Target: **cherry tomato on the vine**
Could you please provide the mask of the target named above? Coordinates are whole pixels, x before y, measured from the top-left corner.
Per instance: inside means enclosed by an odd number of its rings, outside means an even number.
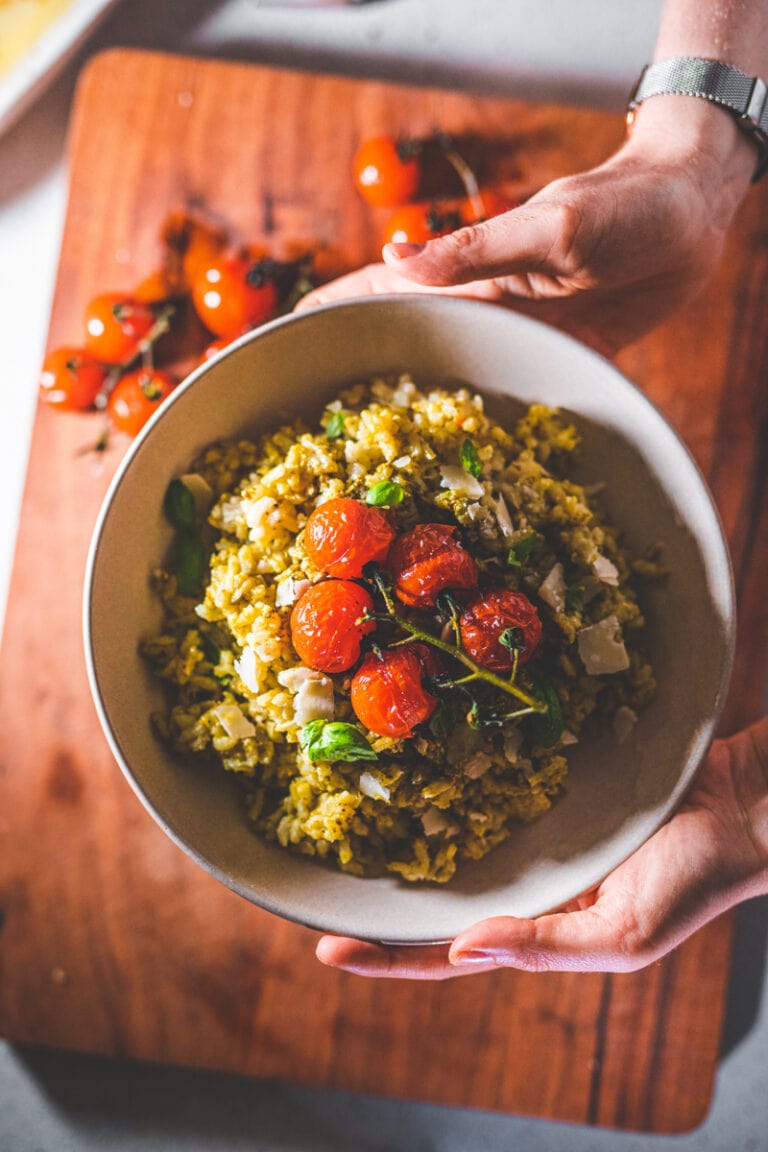
[[[406,243],[423,244],[436,237],[445,235],[457,229],[464,221],[457,210],[443,206],[435,202],[406,205],[396,210],[390,218],[385,228],[383,236],[384,243]]]
[[[82,348],[65,346],[55,349],[48,353],[44,360],[39,380],[39,395],[46,403],[56,408],[78,410],[91,407],[105,380],[105,369]]]
[[[523,665],[533,656],[541,640],[542,625],[536,608],[522,592],[499,588],[486,591],[473,598],[459,617],[459,627],[464,651],[478,664],[492,671],[503,672],[512,668],[513,656],[510,645],[503,643],[501,638],[506,635],[513,646],[518,646],[518,662]],[[517,634],[510,634],[510,630],[517,630]]]
[[[373,613],[373,602],[369,592],[352,581],[331,579],[315,584],[305,591],[292,610],[290,621],[292,643],[303,663],[316,670],[329,674],[341,673],[352,667],[360,657],[361,644],[365,636],[374,630],[375,622],[360,619],[367,613]]]
[[[142,368],[123,375],[110,394],[107,405],[107,412],[113,427],[131,436],[137,435],[157,409],[160,404],[172,391],[176,382],[167,372],[154,369]]]
[[[351,684],[350,697],[353,709],[360,722],[369,730],[381,736],[401,738],[410,736],[416,726],[428,720],[439,702],[424,686],[425,668],[413,644],[366,655]]]
[[[192,283],[192,299],[195,310],[205,326],[217,336],[234,338],[248,328],[256,326],[276,316],[279,304],[279,293],[274,281],[267,275],[261,275],[253,261],[239,254],[224,254],[207,263],[196,275]]]
[[[478,582],[478,569],[474,560],[458,540],[456,527],[438,523],[427,523],[417,525],[396,540],[389,553],[387,567],[394,580],[394,592],[405,605],[418,608],[433,608],[440,592],[447,589],[466,589],[475,587]]]
[[[387,512],[380,508],[366,505],[355,499],[341,497],[329,500],[320,505],[310,514],[305,527],[305,545],[308,556],[319,570],[333,577],[355,578],[361,576],[364,566],[371,561],[383,562],[396,535],[396,530]]]
[[[377,136],[364,141],[357,150],[353,163],[354,183],[361,196],[372,206],[392,207],[407,203],[417,192],[421,178],[420,146],[417,141],[399,140],[386,136]]]
[[[141,340],[148,334],[155,322],[155,315],[150,305],[132,294],[103,293],[94,297],[87,305],[84,318],[86,331],[85,344],[87,351],[96,359],[107,364],[118,364],[129,360],[138,353]]]

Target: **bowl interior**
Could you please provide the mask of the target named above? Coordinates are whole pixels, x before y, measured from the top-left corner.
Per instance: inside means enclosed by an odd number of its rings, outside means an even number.
[[[733,641],[733,598],[728,558],[716,513],[699,473],[677,436],[643,395],[607,362],[576,342],[544,326],[492,306],[435,296],[366,299],[299,314],[253,333],[189,378],[138,439],[115,477],[94,535],[86,584],[86,651],[94,697],[110,744],[128,778],[163,828],[202,865],[243,896],[279,914],[328,931],[387,941],[445,940],[479,919],[498,914],[536,915],[557,906],[598,882],[664,821],[688,785],[713,733],[729,674]],[[162,691],[138,655],[139,639],[159,626],[161,609],[149,590],[148,576],[168,548],[170,530],[160,511],[165,488],[211,440],[266,431],[299,415],[310,421],[345,383],[395,371],[409,371],[420,384],[466,383],[484,394],[493,417],[507,421],[534,400],[572,412],[585,442],[576,479],[604,484],[608,513],[633,550],[661,543],[668,578],[648,587],[644,603],[648,624],[646,640],[660,685],[657,695],[625,743],[587,737],[573,750],[568,791],[547,816],[514,832],[509,841],[478,863],[465,864],[448,886],[410,886],[394,878],[358,880],[263,842],[246,821],[238,789],[223,773],[185,764],[169,755],[150,730],[149,714],[162,706]]]

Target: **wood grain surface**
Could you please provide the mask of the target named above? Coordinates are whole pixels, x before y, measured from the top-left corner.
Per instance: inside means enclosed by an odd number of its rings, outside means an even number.
[[[80,600],[86,551],[95,516],[124,444],[116,440],[101,462],[85,451],[98,432],[98,418],[38,411],[35,426],[0,666],[0,814],[4,844],[0,862],[0,1033],[12,1041],[302,1081],[313,1085],[639,1130],[679,1132],[701,1123],[709,1104],[716,1067],[732,930],[729,916],[708,926],[664,962],[626,976],[502,972],[435,985],[368,981],[325,969],[314,960],[315,934],[254,908],[216,883],[164,837],[124,782],[102,737],[87,689],[80,635]],[[498,157],[489,175],[528,190],[598,161],[616,147],[624,128],[614,116],[451,93],[128,52],[112,52],[91,63],[80,85],[70,139],[71,188],[50,330],[50,345],[79,340],[83,305],[97,290],[129,288],[155,268],[160,224],[168,210],[201,204],[222,214],[245,238],[266,241],[276,255],[309,244],[325,277],[376,258],[382,217],[356,198],[348,174],[356,142],[377,131],[427,134],[438,128],[484,141]],[[741,616],[734,682],[723,728],[731,731],[759,714],[768,635],[766,509],[768,255],[765,188],[754,188],[741,213],[719,273],[705,297],[621,357],[620,365],[672,419],[711,483],[732,548]]]

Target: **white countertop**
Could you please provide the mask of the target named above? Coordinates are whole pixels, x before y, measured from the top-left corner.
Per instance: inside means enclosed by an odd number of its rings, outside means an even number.
[[[37,373],[45,342],[66,194],[63,152],[75,78],[89,54],[111,46],[139,46],[211,56],[506,93],[517,96],[619,108],[653,45],[660,0],[636,0],[630,5],[591,0],[383,0],[363,6],[302,6],[296,3],[266,4],[253,0],[164,2],[160,0],[124,0],[28,111],[0,140],[0,345],[4,354],[4,417],[0,422],[0,620],[5,603],[36,396]]]

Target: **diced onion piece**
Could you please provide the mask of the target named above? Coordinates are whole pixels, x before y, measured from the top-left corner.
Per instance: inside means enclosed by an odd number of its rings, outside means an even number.
[[[509,538],[513,536],[514,532],[514,528],[508,508],[504,497],[500,494],[495,504],[496,516],[503,535]]]
[[[476,779],[483,775],[490,767],[492,763],[491,757],[486,753],[482,751],[478,751],[462,766],[464,774],[471,779]]]
[[[616,587],[619,582],[618,577],[619,575],[617,567],[606,557],[599,553],[592,564],[592,570],[599,581],[605,584]]]
[[[361,792],[366,796],[372,799],[388,802],[390,799],[390,789],[383,785],[380,781],[373,773],[366,771],[361,774],[359,781],[359,787]]]
[[[440,487],[453,491],[461,492],[470,497],[479,497],[483,495],[485,490],[482,484],[463,467],[443,464],[440,469],[441,475]]]
[[[541,598],[557,612],[564,612],[566,601],[566,588],[564,579],[563,564],[558,562],[550,570],[538,590]]]
[[[625,705],[621,705],[617,710],[613,719],[613,729],[614,735],[618,743],[622,743],[626,741],[638,720],[638,715],[633,709]]]
[[[518,728],[512,728],[508,731],[504,731],[504,754],[507,761],[512,764],[516,764],[519,757],[519,753],[523,740],[523,732]]]
[[[559,743],[563,746],[568,746],[578,744],[578,737],[572,732],[567,729],[564,729],[561,734]]]
[[[246,717],[238,706],[234,704],[221,704],[212,709],[213,713],[221,723],[227,735],[233,739],[244,739],[254,735],[256,731],[254,724]]]
[[[393,461],[393,467],[401,469],[407,467],[411,464],[411,456],[406,454],[401,456],[397,458]]]
[[[250,693],[257,694],[260,690],[260,686],[257,679],[257,657],[253,648],[245,647],[241,655],[234,662],[234,667],[236,672],[243,684]]]
[[[620,626],[616,615],[610,615],[596,624],[583,628],[577,634],[578,651],[588,675],[612,674],[626,670],[629,666],[629,658],[621,636]]]

